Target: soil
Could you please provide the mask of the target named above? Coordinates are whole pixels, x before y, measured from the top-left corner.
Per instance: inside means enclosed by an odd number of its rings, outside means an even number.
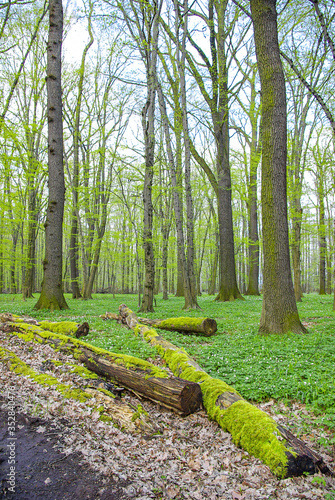
[[[97,499],[104,500],[119,500],[127,498],[120,488],[127,486],[125,482],[121,483],[109,478],[90,469],[87,465],[82,463],[82,457],[80,453],[65,455],[63,451],[66,445],[61,437],[69,423],[63,418],[63,429],[59,428],[59,421],[56,425],[49,421],[16,412],[16,436],[15,493],[10,491],[7,445],[10,440],[7,423],[7,412],[0,410],[0,477],[1,481],[0,498],[18,500],[70,500],[74,499],[91,500]],[[42,433],[37,431],[42,426],[46,430]]]

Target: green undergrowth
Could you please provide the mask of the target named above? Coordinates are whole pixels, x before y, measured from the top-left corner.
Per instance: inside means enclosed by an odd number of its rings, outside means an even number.
[[[148,318],[164,319],[178,316],[201,317],[210,317],[216,319],[218,326],[217,334],[211,337],[195,336],[162,330],[158,333],[174,344],[184,348],[211,376],[221,379],[233,387],[246,399],[252,401],[265,401],[271,398],[286,401],[289,405],[292,400],[308,404],[319,417],[319,422],[335,430],[335,314],[332,310],[333,296],[305,295],[298,307],[301,320],[305,323],[309,331],[304,335],[287,334],[283,335],[258,336],[258,330],[262,301],[261,297],[245,297],[246,301],[239,301],[223,303],[215,302],[214,297],[204,296],[197,298],[202,310],[182,311],[184,299],[171,297],[166,302],[158,295],[155,313],[146,314]],[[108,311],[117,313],[119,304],[124,303],[134,311],[138,311],[136,295],[94,295],[94,300],[84,301],[71,299],[70,295],[65,296],[70,310],[54,312],[32,310],[38,298],[23,301],[20,295],[0,295],[0,311],[22,315],[27,314],[41,320],[55,321],[68,320],[80,323],[87,321],[90,326],[90,334],[82,339],[99,347],[145,359],[154,358],[157,354],[155,348],[137,338],[129,331],[113,321],[105,321],[98,317]]]

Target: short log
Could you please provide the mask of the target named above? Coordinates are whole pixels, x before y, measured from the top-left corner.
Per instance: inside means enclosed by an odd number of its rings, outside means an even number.
[[[138,317],[138,321],[143,324],[170,331],[175,331],[185,333],[194,333],[202,335],[207,337],[211,336],[215,334],[217,330],[217,324],[215,320],[210,318],[192,318],[188,317],[170,318],[164,320],[160,319],[150,319]]]

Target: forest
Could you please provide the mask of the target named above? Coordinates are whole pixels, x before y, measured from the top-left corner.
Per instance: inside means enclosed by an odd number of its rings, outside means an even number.
[[[5,415],[15,415],[14,431],[23,439],[14,450],[14,466],[1,492],[51,500],[56,493],[70,498],[177,498],[212,499],[335,498],[334,457],[335,174],[334,75],[335,65],[335,0],[71,0],[6,0],[0,4],[0,179],[3,196],[0,206],[0,378],[3,384],[0,393],[0,446],[13,435]],[[36,449],[37,461],[41,445],[45,450],[44,471],[28,475],[29,449]],[[0,473],[7,464],[0,447]],[[87,477],[80,467],[89,464]]]

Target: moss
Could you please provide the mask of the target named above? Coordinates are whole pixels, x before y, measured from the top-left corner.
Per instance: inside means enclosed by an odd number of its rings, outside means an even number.
[[[112,418],[107,415],[103,414],[101,414],[99,418],[100,421],[110,423],[112,423],[116,428],[117,426],[114,422]]]
[[[127,368],[138,368],[148,371],[148,377],[167,378],[168,376],[166,371],[144,360],[128,355],[120,355],[92,345],[75,338],[59,333],[44,330],[40,327],[22,322],[19,327],[23,332],[13,331],[12,333],[26,341],[36,341],[41,343],[45,340],[56,340],[58,343],[57,347],[68,346],[70,344],[74,347],[72,353],[77,360],[81,355],[80,347],[84,347],[88,348],[98,355],[107,355],[113,359],[113,362],[124,366]]]
[[[97,388],[98,391],[102,393],[111,398],[115,399],[116,396],[114,394],[107,390],[103,388]]]
[[[69,321],[55,322],[43,321],[39,323],[42,329],[50,331],[56,333],[68,335],[74,334],[78,329],[78,323],[73,322]]]
[[[99,379],[98,375],[90,371],[86,368],[85,367],[73,364],[67,363],[72,369],[71,368],[71,373],[75,373],[79,375],[84,379]]]
[[[0,359],[9,362],[10,366],[10,369],[19,375],[27,376],[39,384],[52,387],[62,394],[66,398],[72,398],[84,402],[92,397],[91,395],[79,389],[74,389],[67,385],[59,382],[57,378],[51,375],[43,374],[39,374],[25,363],[11,351],[0,347]]]
[[[131,419],[132,422],[136,421],[138,419],[143,415],[147,417],[149,416],[148,412],[145,410],[141,404],[139,404],[136,411],[133,415]]]
[[[170,328],[174,327],[177,331],[179,327],[196,327],[200,325],[206,318],[202,317],[198,318],[184,317],[181,317],[177,318],[170,318],[163,320],[159,323],[159,327],[163,329],[164,329],[164,327]]]

